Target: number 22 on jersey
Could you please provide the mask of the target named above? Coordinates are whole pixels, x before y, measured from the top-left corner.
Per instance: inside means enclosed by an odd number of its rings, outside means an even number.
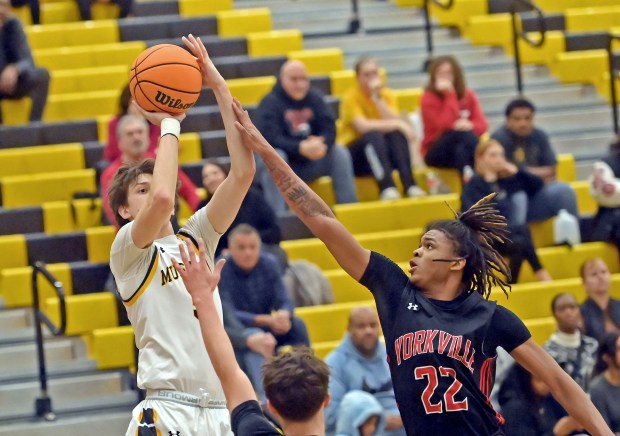
[[[426,414],[430,414],[468,410],[468,399],[466,398],[457,402],[454,397],[462,387],[462,383],[457,380],[456,376],[456,372],[453,368],[441,366],[437,368],[433,366],[423,366],[421,367],[416,367],[414,371],[415,380],[427,379],[428,383],[421,396],[421,400],[424,406]],[[443,395],[443,400],[433,403],[431,399],[437,389],[439,382],[439,377],[449,377],[453,378],[453,382],[448,388]]]

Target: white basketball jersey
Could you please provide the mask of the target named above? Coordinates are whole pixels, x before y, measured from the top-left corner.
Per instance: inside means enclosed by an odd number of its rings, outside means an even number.
[[[139,350],[138,387],[145,389],[167,389],[198,395],[205,391],[215,400],[225,400],[222,388],[205,348],[198,320],[195,316],[191,297],[172,263],[171,257],[180,262],[179,244],[189,239],[196,248],[198,239],[202,238],[206,245],[207,263],[212,270],[214,251],[220,236],[213,228],[207,217],[207,206],[194,213],[177,235],[171,235],[154,241],[150,247],[141,250],[134,244],[131,236],[132,222],[121,227],[112,245],[110,264],[120,294],[125,304],[135,335],[136,346]],[[214,293],[220,321],[222,321],[221,302],[218,290]]]

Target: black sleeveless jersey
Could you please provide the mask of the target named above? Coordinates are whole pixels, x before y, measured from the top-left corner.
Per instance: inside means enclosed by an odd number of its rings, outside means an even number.
[[[396,264],[383,256],[373,252],[368,267],[359,282],[371,290],[374,295],[384,335],[394,390],[407,435],[488,435],[501,434],[500,427],[504,419],[492,408],[489,398],[495,376],[496,347],[501,346],[510,352],[530,337],[529,331],[517,317],[506,309],[486,300],[478,293],[464,294],[449,302],[428,300],[419,289],[410,283],[409,278]]]

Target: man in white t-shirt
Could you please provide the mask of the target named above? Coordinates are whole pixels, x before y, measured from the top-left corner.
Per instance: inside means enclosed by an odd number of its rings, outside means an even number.
[[[179,242],[189,239],[198,249],[197,240],[204,239],[207,249],[206,262],[213,269],[213,254],[220,236],[231,224],[252,181],[255,172],[253,154],[243,147],[234,125],[233,100],[227,85],[211,61],[201,41],[190,35],[183,40],[197,58],[203,75],[203,85],[213,89],[224,121],[231,160],[231,171],[207,207],[197,210],[175,236],[170,220],[174,211],[178,169],[178,138],[183,115],[174,117],[167,114],[141,112],[150,122],[161,125],[161,137],[156,160],[148,159],[132,166],[121,167],[110,185],[109,194],[110,204],[120,228],[111,248],[110,265],[135,333],[136,343],[139,350],[138,386],[147,390],[147,398],[134,409],[126,435],[158,434],[167,435],[232,435],[224,393],[202,342],[200,327],[189,295],[171,260],[179,257]],[[221,302],[217,290],[214,296],[219,318],[222,322]]]

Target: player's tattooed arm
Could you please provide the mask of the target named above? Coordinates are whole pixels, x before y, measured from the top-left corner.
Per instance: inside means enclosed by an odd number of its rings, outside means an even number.
[[[284,196],[289,201],[289,205],[293,208],[296,206],[301,213],[308,217],[315,217],[320,215],[331,218],[336,218],[331,210],[318,195],[308,188],[303,182],[299,184],[296,177],[294,178],[289,175],[282,169],[278,168],[278,162],[267,159],[265,164],[271,175],[276,185]]]

